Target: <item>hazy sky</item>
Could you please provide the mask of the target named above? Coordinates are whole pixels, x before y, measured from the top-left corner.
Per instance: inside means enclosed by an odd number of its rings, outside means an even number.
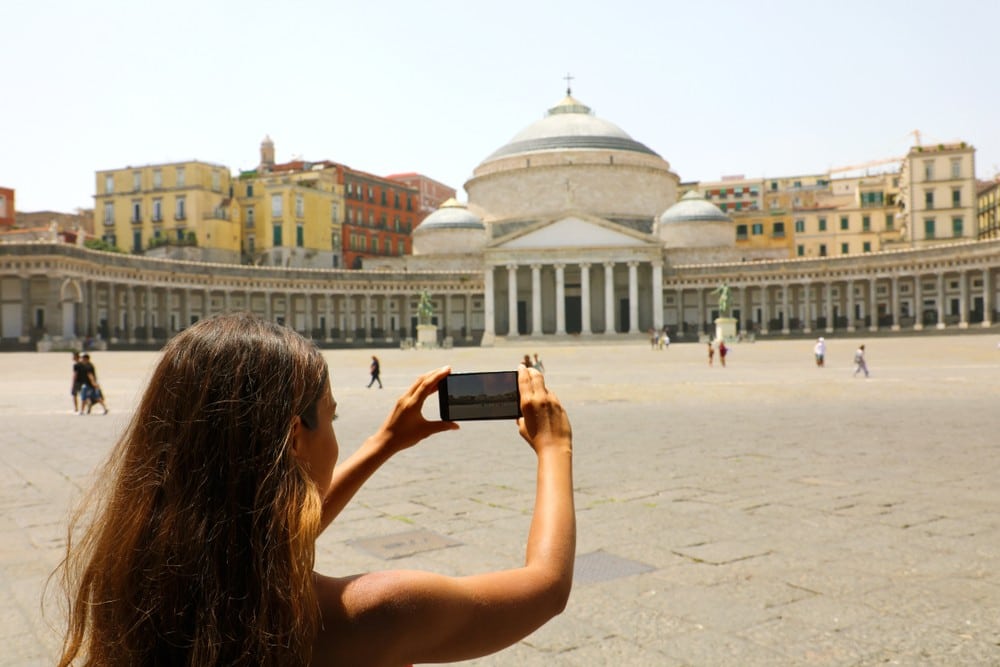
[[[574,96],[668,160],[682,180],[712,180],[724,175],[775,176],[805,173],[905,154],[919,129],[925,144],[963,139],[976,147],[977,174],[985,179],[1000,170],[1000,95],[996,33],[1000,20],[999,0],[786,2],[563,1],[264,1],[4,0],[0,58],[0,185],[15,187],[18,211],[92,208],[96,170],[194,159],[223,164],[235,171],[255,167],[264,135],[274,139],[278,161],[330,159],[380,175],[416,170],[460,189],[477,164],[561,99],[570,71]]]

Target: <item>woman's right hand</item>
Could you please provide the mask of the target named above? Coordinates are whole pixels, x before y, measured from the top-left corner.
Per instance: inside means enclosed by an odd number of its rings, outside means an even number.
[[[549,447],[562,448],[566,451],[572,451],[572,431],[567,414],[555,394],[546,388],[543,375],[535,369],[527,368],[522,365],[518,371],[518,378],[522,416],[518,420],[519,432],[538,454]]]

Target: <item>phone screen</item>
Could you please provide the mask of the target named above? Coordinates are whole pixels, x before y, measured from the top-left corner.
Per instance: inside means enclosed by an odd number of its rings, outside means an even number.
[[[438,389],[441,419],[447,421],[497,419],[515,419],[521,416],[519,391],[516,371],[499,371],[497,372],[463,373],[454,373],[447,376],[440,382]]]

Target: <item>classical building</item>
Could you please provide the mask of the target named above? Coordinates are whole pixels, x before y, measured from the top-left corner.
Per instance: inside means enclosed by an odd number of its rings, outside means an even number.
[[[997,316],[1000,239],[978,239],[971,146],[957,145],[911,150],[896,176],[877,177],[760,179],[720,185],[683,184],[665,158],[569,95],[478,164],[465,186],[469,202],[445,201],[414,230],[418,193],[397,182],[343,170],[344,264],[351,267],[363,255],[360,271],[305,265],[278,259],[252,266],[98,252],[54,240],[0,244],[0,346],[19,349],[34,343],[74,345],[89,335],[113,346],[157,346],[194,320],[233,309],[249,310],[295,328],[323,345],[399,345],[413,336],[420,293],[431,294],[441,343],[491,345],[499,338],[627,336],[666,326],[681,341],[714,334],[718,286],[729,286],[732,314],[742,331],[756,335],[827,334],[991,326]],[[270,164],[272,182],[237,179],[234,193],[207,188],[211,195],[230,199],[230,220],[245,231],[248,206],[277,210],[273,194],[280,194],[281,238],[274,236],[270,249],[299,246],[299,236],[288,237],[283,225],[298,218],[296,193],[323,187],[291,183],[303,173],[341,173],[325,163],[282,171]],[[145,170],[111,174],[112,228],[146,228]],[[376,234],[413,230],[412,249]],[[138,200],[141,223],[115,217],[119,204],[131,215]],[[239,188],[250,181],[272,194],[248,193]],[[332,233],[333,209],[324,209],[326,234]],[[273,234],[275,215],[254,233]]]

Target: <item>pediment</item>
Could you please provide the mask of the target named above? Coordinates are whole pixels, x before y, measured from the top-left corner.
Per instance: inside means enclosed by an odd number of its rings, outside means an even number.
[[[490,247],[494,249],[517,250],[609,247],[622,247],[647,248],[654,242],[647,235],[600,218],[578,215],[569,215],[540,223],[496,240]]]

